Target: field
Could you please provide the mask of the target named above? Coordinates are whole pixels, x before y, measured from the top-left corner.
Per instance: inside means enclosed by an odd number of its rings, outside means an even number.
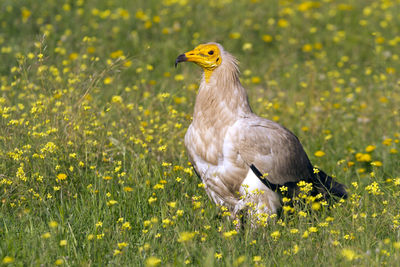
[[[0,265],[23,266],[295,266],[400,266],[400,0],[312,1],[203,0],[67,1],[2,0],[0,7]],[[182,139],[189,124],[202,69],[189,62],[174,68],[175,57],[209,40],[218,42],[239,59],[242,83],[248,91],[250,102],[255,113],[283,124],[299,137],[312,162],[347,186],[350,198],[329,207],[319,202],[296,205],[260,226],[237,229],[225,210],[210,201],[188,162]]]

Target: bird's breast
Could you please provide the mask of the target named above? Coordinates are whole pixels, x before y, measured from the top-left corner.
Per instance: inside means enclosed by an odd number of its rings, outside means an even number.
[[[189,154],[196,154],[198,158],[200,158],[209,164],[218,165],[219,160],[222,156],[223,150],[223,136],[225,131],[224,129],[218,130],[213,127],[200,127],[192,123],[188,129],[185,138],[185,145],[188,150]]]
[[[241,158],[238,153],[236,144],[237,142],[231,128],[225,130],[224,136],[218,138],[214,132],[203,128],[199,129],[192,125],[190,125],[185,137],[185,142],[189,155],[199,174],[204,182],[208,180],[218,181],[223,185],[231,192],[237,192],[248,171],[248,167]]]

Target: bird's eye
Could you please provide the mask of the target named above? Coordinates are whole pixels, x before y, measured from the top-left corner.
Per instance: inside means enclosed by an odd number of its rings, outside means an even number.
[[[214,51],[212,50],[208,52],[209,55],[213,55],[214,53]]]

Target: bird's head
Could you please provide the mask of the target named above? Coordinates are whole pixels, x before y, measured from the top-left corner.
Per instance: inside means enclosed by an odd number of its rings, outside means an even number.
[[[212,71],[216,69],[222,62],[221,53],[221,49],[219,45],[215,43],[209,43],[205,44],[201,44],[196,47],[192,50],[182,54],[178,56],[175,62],[175,68],[178,63],[187,61],[189,62],[193,62],[202,67],[206,74],[210,75]]]

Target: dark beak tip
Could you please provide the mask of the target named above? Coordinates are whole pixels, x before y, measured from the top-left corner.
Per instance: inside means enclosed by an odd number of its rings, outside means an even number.
[[[175,68],[177,67],[178,63],[182,62],[187,61],[187,58],[185,54],[180,54],[182,55],[179,55],[175,61]]]

